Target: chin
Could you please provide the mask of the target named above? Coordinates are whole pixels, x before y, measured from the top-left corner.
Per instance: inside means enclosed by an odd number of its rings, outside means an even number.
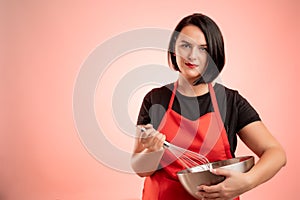
[[[200,73],[196,73],[190,74],[192,73],[185,73],[187,74],[182,74],[183,77],[188,80],[196,80],[202,75]]]

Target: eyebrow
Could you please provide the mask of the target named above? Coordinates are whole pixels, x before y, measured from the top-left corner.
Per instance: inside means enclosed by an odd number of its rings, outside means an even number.
[[[191,43],[183,39],[180,41],[188,44],[192,44]],[[206,47],[209,45],[205,44],[201,44],[198,46],[205,46],[203,47],[207,46]]]

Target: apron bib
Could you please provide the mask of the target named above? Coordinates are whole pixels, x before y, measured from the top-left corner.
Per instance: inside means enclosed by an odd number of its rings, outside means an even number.
[[[174,101],[177,87],[177,82],[175,82],[171,98],[166,112],[158,128],[158,131],[166,135],[166,140],[175,145],[201,154],[207,157],[210,162],[229,159],[232,157],[226,131],[223,124],[219,110],[214,90],[210,82],[208,85],[214,112],[210,112],[202,116],[195,120],[191,120],[184,117],[171,109]],[[145,179],[143,194],[143,200],[195,200],[195,198],[188,194],[179,181],[177,177],[177,172],[185,169],[181,162],[177,160],[171,152],[167,149],[166,149],[160,163],[161,169],[158,170],[153,174]]]

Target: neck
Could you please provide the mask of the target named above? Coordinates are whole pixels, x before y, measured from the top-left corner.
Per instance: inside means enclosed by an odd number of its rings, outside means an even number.
[[[177,89],[180,93],[186,96],[200,96],[205,94],[209,92],[208,85],[207,83],[202,83],[197,85],[193,85],[194,80],[188,80],[181,76],[179,76],[178,80],[178,84]]]

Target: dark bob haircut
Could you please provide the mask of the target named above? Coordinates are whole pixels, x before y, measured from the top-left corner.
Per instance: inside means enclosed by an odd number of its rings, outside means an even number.
[[[169,65],[175,69],[175,70],[180,71],[176,62],[176,56],[174,55],[175,51],[175,46],[177,38],[182,29],[186,26],[191,25],[197,26],[203,33],[205,37],[207,43],[208,63],[207,67],[202,75],[199,79],[195,81],[195,85],[202,83],[208,83],[213,81],[217,77],[224,67],[225,61],[224,43],[222,34],[219,28],[215,22],[209,17],[199,13],[197,13],[187,16],[180,21],[173,32],[169,43],[168,54]]]

